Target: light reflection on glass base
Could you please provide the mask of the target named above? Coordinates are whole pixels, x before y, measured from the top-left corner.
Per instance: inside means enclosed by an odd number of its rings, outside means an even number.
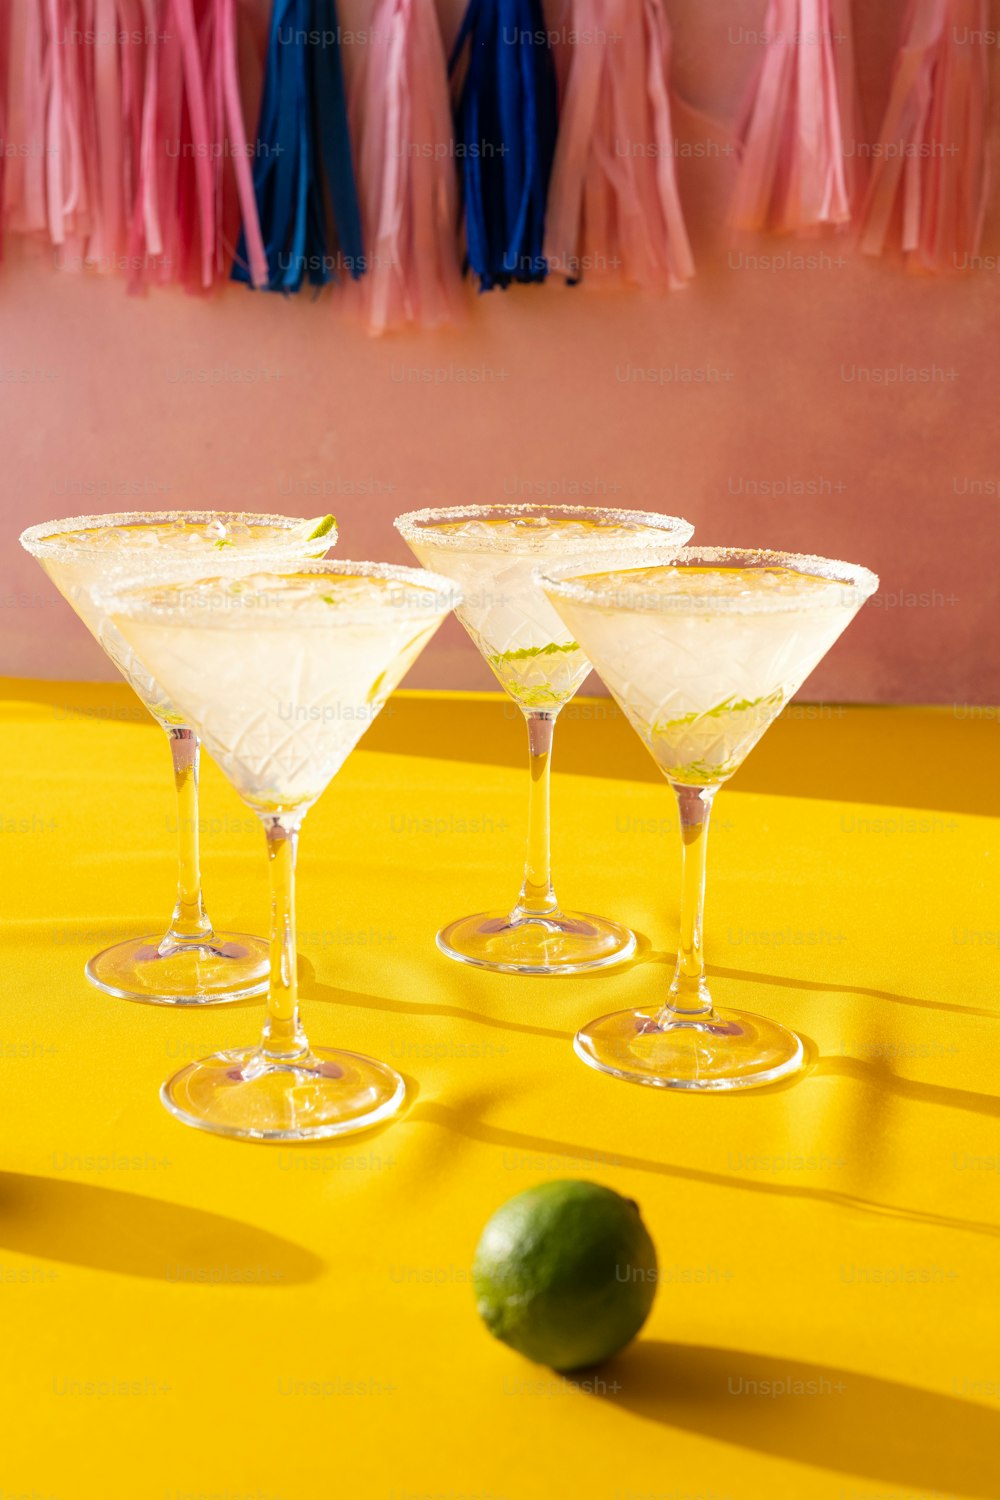
[[[209,942],[175,942],[165,951],[163,934],[125,941],[96,954],[84,967],[87,979],[108,995],[144,1003],[172,1006],[203,1006],[224,1004],[258,996],[267,992],[269,969],[269,944],[262,938],[237,933],[214,933]]]
[[[509,912],[494,911],[475,915],[452,922],[437,934],[437,947],[449,958],[484,969],[526,975],[573,974],[623,962],[635,954],[636,942],[633,932],[615,922],[587,913],[558,912],[541,917],[524,915],[516,918]]]
[[[574,1051],[588,1066],[626,1081],[659,1088],[695,1091],[728,1091],[764,1086],[797,1071],[804,1061],[804,1049],[799,1036],[767,1018],[717,1007],[710,1015],[659,1024],[656,1012],[623,1011],[605,1015],[579,1030],[574,1040]]]
[[[336,1049],[315,1047],[293,1062],[275,1061],[257,1047],[217,1053],[186,1066],[162,1086],[160,1097],[165,1107],[185,1124],[220,1135],[256,1141],[303,1141],[343,1135],[366,1129],[394,1116],[405,1102],[405,1082],[391,1067],[364,1056]]]

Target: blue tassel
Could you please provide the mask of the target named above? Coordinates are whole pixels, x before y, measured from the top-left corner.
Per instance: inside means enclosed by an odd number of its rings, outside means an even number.
[[[555,148],[557,125],[557,86],[541,0],[470,0],[450,61],[452,76],[465,56],[465,68],[456,103],[456,136],[466,224],[467,264],[478,278],[481,292],[515,282],[541,282],[549,271],[543,253],[545,207]]]
[[[269,269],[268,290],[297,293],[305,280],[317,288],[337,279],[338,266],[346,268],[354,279],[364,271],[361,219],[353,170],[335,0],[274,0],[254,170],[254,186]],[[249,282],[242,234],[232,274],[234,280]]]

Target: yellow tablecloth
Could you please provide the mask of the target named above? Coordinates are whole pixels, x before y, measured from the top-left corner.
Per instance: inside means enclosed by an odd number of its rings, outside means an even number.
[[[808,1038],[811,1066],[796,1079],[756,1094],[689,1098],[622,1084],[585,1069],[569,1046],[582,1019],[663,993],[677,923],[678,845],[672,798],[622,719],[606,702],[581,700],[557,731],[554,851],[562,900],[628,920],[644,939],[638,961],[602,975],[550,981],[498,977],[449,964],[432,945],[443,920],[512,898],[519,878],[525,787],[523,732],[510,707],[491,695],[399,694],[305,823],[299,902],[304,1019],[312,1038],[389,1059],[412,1081],[409,1112],[386,1128],[342,1142],[283,1148],[231,1142],[182,1128],[157,1103],[158,1083],[185,1059],[256,1038],[259,1004],[180,1014],[109,999],[86,985],[82,963],[98,946],[160,925],[172,901],[173,813],[166,747],[125,687],[7,682],[3,705],[5,926],[2,970],[0,1240],[3,1348],[0,1495],[63,1500],[538,1500],[565,1495],[597,1500],[887,1500],[906,1495],[1000,1497],[1000,1263],[999,722],[983,710],[797,708],[776,726],[718,802],[710,856],[708,947],[718,999],[769,1013]],[[530,1365],[485,1335],[474,1310],[468,1269],[481,1226],[498,1203],[539,1180],[590,1177],[636,1198],[659,1249],[662,1285],[641,1341],[580,1385]],[[219,923],[261,930],[268,919],[263,840],[253,818],[210,763],[203,775],[204,863],[209,906]]]

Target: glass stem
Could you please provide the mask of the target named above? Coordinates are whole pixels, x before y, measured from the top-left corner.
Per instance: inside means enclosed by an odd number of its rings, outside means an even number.
[[[295,928],[295,868],[300,820],[280,815],[262,816],[267,843],[271,894],[270,983],[261,1045],[265,1056],[272,1059],[289,1060],[300,1058],[308,1052],[308,1043],[298,1016],[296,935]]]
[[[682,874],[680,932],[677,961],[667,1004],[658,1018],[661,1024],[668,1024],[684,1018],[711,1015],[713,1005],[705,974],[702,933],[705,896],[707,842],[711,810],[717,788],[673,784],[678,803],[682,848]]]
[[[188,728],[172,726],[166,729],[172,757],[177,801],[178,848],[179,853],[177,895],[170,926],[161,946],[173,946],[179,943],[204,942],[213,938],[213,929],[202,898],[199,837],[199,772],[200,742],[198,736]]]
[[[527,849],[524,880],[512,918],[552,915],[559,909],[551,881],[550,844],[550,771],[553,735],[557,713],[538,710],[524,710],[528,733],[530,782],[529,792]]]

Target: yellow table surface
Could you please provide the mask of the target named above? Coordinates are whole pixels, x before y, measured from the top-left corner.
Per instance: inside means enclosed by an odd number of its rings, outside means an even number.
[[[407,1074],[413,1097],[404,1117],[368,1135],[292,1148],[236,1143],[183,1128],[157,1103],[159,1081],[188,1058],[256,1039],[260,1003],[183,1014],[109,999],[86,984],[82,964],[101,945],[163,925],[172,899],[174,806],[163,737],[124,686],[7,682],[3,704],[5,922],[2,966],[0,1240],[2,1318],[0,1496],[50,1500],[549,1500],[883,1500],[1000,1495],[1000,990],[1000,724],[994,711],[797,707],[783,717],[718,801],[711,850],[707,935],[716,999],[771,1014],[806,1037],[811,1063],[796,1079],[754,1094],[694,1097],[629,1086],[585,1069],[569,1044],[582,1020],[663,995],[677,928],[678,840],[672,797],[619,713],[597,699],[572,704],[557,730],[554,849],[561,900],[627,920],[642,937],[637,961],[600,975],[554,980],[500,977],[450,964],[433,946],[443,920],[512,899],[519,881],[526,777],[522,729],[511,707],[494,695],[398,694],[306,822],[300,855],[299,916],[304,1019],[312,1040],[372,1052]],[[639,1342],[579,1384],[529,1364],[487,1336],[474,1309],[468,1269],[482,1224],[497,1205],[531,1184],[564,1177],[589,1177],[637,1199],[660,1252],[659,1296]],[[209,907],[218,922],[258,931],[267,923],[266,867],[260,828],[211,763],[203,769],[203,855]]]

